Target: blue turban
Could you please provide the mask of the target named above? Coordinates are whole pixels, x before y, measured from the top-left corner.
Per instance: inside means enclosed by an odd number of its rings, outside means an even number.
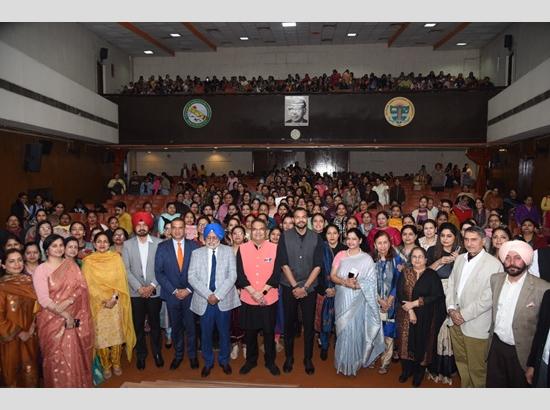
[[[225,233],[223,228],[220,224],[216,223],[211,223],[205,226],[203,237],[205,238],[213,231],[216,235],[220,241],[224,238]]]

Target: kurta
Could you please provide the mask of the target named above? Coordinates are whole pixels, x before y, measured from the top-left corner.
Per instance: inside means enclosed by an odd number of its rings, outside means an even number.
[[[34,312],[37,306],[36,297],[32,284],[32,278],[24,273],[14,275],[6,275],[0,278],[0,364],[2,383],[9,387],[37,387],[38,381],[38,365],[37,361],[38,351],[38,337],[34,334],[24,343],[18,336],[19,332],[29,330],[35,318]]]

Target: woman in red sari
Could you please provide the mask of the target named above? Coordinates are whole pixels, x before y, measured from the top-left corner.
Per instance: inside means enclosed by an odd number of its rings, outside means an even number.
[[[23,256],[20,250],[12,249],[7,251],[2,265],[6,273],[0,279],[0,380],[0,384],[9,387],[37,387],[38,381],[38,342],[35,332],[35,317],[36,295],[33,288],[31,276],[23,273],[24,268]]]
[[[72,260],[63,258],[64,252],[64,242],[62,237],[58,235],[50,235],[44,242],[44,250],[47,255],[47,261],[37,267],[33,276],[34,287],[40,304],[43,308],[37,315],[37,325],[41,351],[43,358],[44,387],[92,387],[92,365],[94,341],[94,332],[86,282],[77,264]]]

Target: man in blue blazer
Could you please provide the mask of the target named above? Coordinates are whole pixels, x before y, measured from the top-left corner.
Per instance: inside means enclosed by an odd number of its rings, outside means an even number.
[[[172,334],[175,350],[175,357],[170,366],[171,370],[177,369],[183,360],[184,352],[184,332],[187,345],[187,350],[190,361],[191,369],[197,369],[199,365],[197,354],[194,313],[190,309],[193,290],[188,281],[188,271],[192,251],[198,247],[195,242],[185,239],[185,232],[184,221],[180,218],[176,218],[171,222],[172,230],[172,239],[159,243],[155,259],[155,273],[156,279],[161,286],[161,296],[166,302],[170,321],[172,328]]]

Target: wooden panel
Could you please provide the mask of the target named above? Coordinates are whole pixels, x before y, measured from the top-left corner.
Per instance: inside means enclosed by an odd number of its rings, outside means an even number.
[[[53,141],[52,148],[50,154],[42,156],[40,172],[24,172],[23,164],[26,144],[38,142],[39,138],[0,130],[0,162],[7,178],[3,186],[0,204],[1,223],[3,224],[9,213],[11,205],[17,197],[19,192],[33,192],[37,191],[50,192],[54,199],[63,201],[66,207],[72,207],[76,198],[82,198],[85,203],[103,201],[107,193],[105,188],[112,171],[112,164],[103,163],[105,148],[80,143],[80,154],[67,152],[67,142],[59,141]]]

